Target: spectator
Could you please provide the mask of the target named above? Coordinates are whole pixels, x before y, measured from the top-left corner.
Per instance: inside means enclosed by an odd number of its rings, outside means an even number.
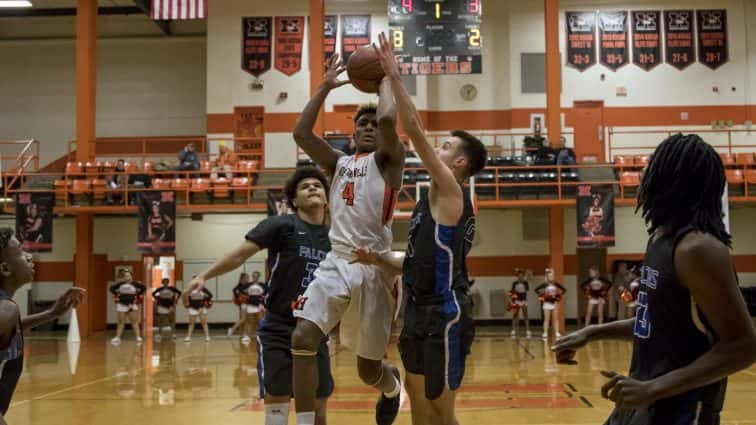
[[[556,165],[572,165],[576,164],[576,155],[573,149],[566,147],[566,139],[564,136],[560,136],[559,145],[556,150]]]
[[[127,182],[127,177],[125,167],[125,162],[123,159],[119,159],[114,170],[114,173],[109,175],[107,181],[107,189],[111,190],[116,189],[123,189]],[[108,191],[106,194],[106,203],[111,204],[117,201],[122,202],[122,194],[119,192],[112,192]]]
[[[211,178],[213,180],[217,180],[219,171],[226,171],[226,179],[232,179],[232,171],[237,161],[236,154],[226,146],[224,142],[221,142],[218,156],[212,169]]]
[[[195,143],[188,143],[183,150],[179,153],[178,157],[179,161],[178,170],[181,171],[196,171],[200,169],[200,161],[199,156],[195,149]]]

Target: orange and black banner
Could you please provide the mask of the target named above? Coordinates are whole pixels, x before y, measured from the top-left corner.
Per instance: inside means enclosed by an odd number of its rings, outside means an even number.
[[[614,200],[614,191],[612,185],[579,185],[578,189],[576,209],[577,223],[577,242],[579,248],[593,248],[610,247],[615,245]]]
[[[175,228],[176,212],[175,191],[145,191],[138,193],[137,200],[139,213],[138,240],[138,248],[140,252],[158,254],[173,253],[175,249],[176,235]]]
[[[631,11],[632,23],[633,57],[633,63],[646,71],[650,70],[661,63],[661,11],[642,10],[644,11]]]
[[[601,64],[614,71],[625,65],[629,62],[628,35],[628,16],[627,11],[601,11],[598,16],[599,24],[599,55]]]
[[[363,46],[370,44],[371,34],[371,15],[341,15],[341,22],[342,33],[341,48],[342,52],[341,54],[343,62],[346,63],[353,52]]]
[[[338,31],[338,17],[335,15],[328,15],[324,17],[324,57],[326,62],[332,57],[336,50],[337,37]]]
[[[302,52],[304,33],[305,18],[301,16],[297,17],[275,17],[275,69],[288,76],[290,76],[300,71],[302,62]]]
[[[725,63],[729,60],[727,33],[727,19],[726,10],[697,10],[697,16],[698,38],[698,60],[704,65],[712,69],[716,69]]]
[[[595,32],[596,22],[596,13],[592,12],[565,12],[566,22],[567,64],[577,69],[582,72],[596,64],[596,36]]]
[[[694,12],[691,10],[670,10],[664,11],[665,31],[665,48],[666,52],[665,56],[666,62],[679,70],[682,70],[692,64],[695,60],[694,33]]]
[[[53,208],[55,204],[55,197],[53,193],[41,192],[33,193],[18,193],[16,205],[16,235],[24,250],[28,252],[52,252]]]
[[[251,17],[249,18],[242,18],[242,31],[243,35],[242,48],[242,69],[256,77],[260,76],[271,68],[272,54],[272,17]]]

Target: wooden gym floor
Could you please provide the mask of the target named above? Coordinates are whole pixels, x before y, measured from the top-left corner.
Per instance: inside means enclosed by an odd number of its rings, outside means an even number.
[[[27,362],[7,418],[10,425],[121,425],[166,423],[243,425],[264,424],[262,405],[257,399],[256,351],[239,344],[238,339],[228,339],[217,334],[209,344],[197,336],[192,344],[184,344],[181,333],[177,342],[146,343],[139,347],[133,341],[133,335],[127,330],[125,342],[115,348],[109,342],[109,335],[100,334],[81,343],[75,365],[76,349],[67,347],[64,336],[27,338]],[[612,405],[600,397],[600,387],[605,380],[598,374],[601,369],[625,371],[629,364],[631,344],[616,342],[595,343],[579,353],[577,366],[556,365],[545,343],[539,338],[515,340],[509,338],[508,329],[480,327],[457,404],[460,423],[480,425],[557,424],[602,424]],[[329,402],[329,425],[372,424],[376,393],[362,386],[356,377],[354,356],[348,351],[339,351],[332,360],[337,390]],[[722,424],[756,424],[756,367],[731,377]],[[407,400],[403,400],[403,406],[396,424],[411,424]],[[389,348],[389,358],[399,365],[396,345]]]

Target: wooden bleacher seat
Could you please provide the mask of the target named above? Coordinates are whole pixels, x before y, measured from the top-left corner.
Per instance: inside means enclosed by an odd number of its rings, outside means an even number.
[[[210,188],[210,183],[209,179],[203,178],[195,178],[191,179],[191,192],[207,192]]]
[[[171,181],[171,188],[175,190],[187,190],[189,187],[189,183],[187,179],[180,178],[176,178]]]
[[[752,185],[756,186],[756,169],[748,169],[746,173],[746,181],[748,182],[749,186]]]
[[[623,172],[620,178],[620,184],[623,188],[628,189],[637,189],[640,184],[640,173],[636,171],[627,171]],[[627,193],[624,194],[627,195]]]
[[[735,164],[735,159],[733,155],[728,153],[721,153],[720,156],[725,167],[734,166]]]
[[[153,178],[152,181],[152,188],[156,190],[169,190],[171,187],[171,181],[166,179],[160,178]]]
[[[104,200],[106,192],[105,189],[108,182],[104,179],[96,178],[91,180],[93,196],[95,200]]]
[[[212,182],[213,191],[212,189],[213,199],[224,199],[229,198],[230,194],[229,187],[229,180],[224,177],[221,177]]]
[[[614,162],[615,166],[624,167],[630,167],[634,165],[634,160],[632,156],[620,155],[615,155],[614,158]]]
[[[745,180],[742,170],[738,169],[729,169],[725,171],[728,184],[733,185],[740,185],[744,184]]]
[[[634,161],[636,166],[645,167],[649,164],[650,157],[649,155],[636,155]]]
[[[80,162],[67,162],[66,165],[65,174],[68,175],[74,175],[81,174],[82,172],[82,163]]]
[[[739,153],[736,155],[736,159],[735,161],[736,165],[739,165],[749,167],[754,165],[754,154],[752,153]]]
[[[71,190],[70,189],[72,185],[72,180],[59,179],[54,181],[54,186],[55,196],[56,200],[65,200],[67,189]]]

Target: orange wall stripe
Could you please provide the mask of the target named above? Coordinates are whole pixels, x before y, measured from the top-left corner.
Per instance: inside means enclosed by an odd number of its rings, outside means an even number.
[[[207,122],[206,129],[207,133],[233,133],[234,129],[233,120],[233,112],[228,114],[207,114]]]

